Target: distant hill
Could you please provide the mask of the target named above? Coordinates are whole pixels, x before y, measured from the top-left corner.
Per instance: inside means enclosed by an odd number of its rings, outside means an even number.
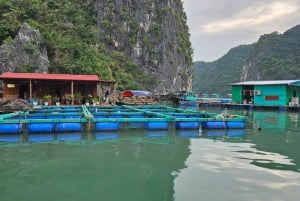
[[[225,55],[219,59],[213,62],[194,62],[193,87],[193,91],[203,93],[219,93],[225,95],[231,92],[231,87],[227,85],[235,82],[239,82],[240,80],[243,65],[249,56],[254,46],[255,45],[240,45],[240,46],[233,48]]]
[[[249,57],[243,66],[243,70],[241,80],[267,80],[290,79],[300,79],[300,24],[288,30],[282,34],[275,32],[261,36],[259,40],[255,45]]]
[[[241,81],[254,80],[268,80],[291,79],[300,79],[300,25],[298,25],[281,34],[275,32],[263,35],[259,38],[258,42],[250,45],[242,45],[231,49],[229,52],[219,59],[213,62],[194,62],[193,91],[203,93],[220,93],[224,95],[231,93],[231,88],[228,84]]]

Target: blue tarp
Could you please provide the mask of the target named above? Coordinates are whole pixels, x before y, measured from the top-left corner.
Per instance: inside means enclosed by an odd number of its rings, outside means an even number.
[[[144,97],[148,96],[152,96],[152,93],[148,91],[136,90],[126,90],[122,92],[122,96],[125,97],[138,96],[136,97],[146,96]]]

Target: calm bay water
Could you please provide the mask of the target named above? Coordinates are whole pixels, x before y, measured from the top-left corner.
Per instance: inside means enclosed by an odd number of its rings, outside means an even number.
[[[78,201],[108,201],[112,200],[119,201],[197,201],[202,200],[225,201],[263,201],[270,200],[274,201],[299,200],[300,191],[300,126],[298,113],[262,111],[247,111],[237,110],[232,112],[249,116],[249,121],[245,130],[228,131],[222,130],[178,131],[171,129],[166,132],[152,132],[136,129],[122,129],[118,133],[96,134],[73,134],[71,141],[60,141],[65,137],[54,134],[49,136],[49,142],[34,143],[29,136],[22,136],[23,142],[10,143],[0,142],[0,201]],[[261,131],[257,130],[260,126]]]

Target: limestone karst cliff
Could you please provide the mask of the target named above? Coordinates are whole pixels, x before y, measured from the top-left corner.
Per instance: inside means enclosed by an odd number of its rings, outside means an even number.
[[[104,42],[107,47],[112,50],[116,50],[124,52],[138,64],[146,73],[155,76],[157,82],[156,87],[156,91],[163,93],[164,92],[191,88],[192,69],[191,66],[192,62],[191,58],[192,52],[189,36],[188,28],[186,22],[186,16],[180,0],[167,0],[163,1],[151,0],[97,0],[95,5],[97,12],[97,20],[99,27],[99,39]]]
[[[103,79],[113,79],[117,81],[119,90],[130,88],[142,88],[150,90],[156,93],[166,93],[173,91],[191,88],[192,74],[192,51],[186,17],[181,0],[167,0],[163,1],[155,0],[68,0],[61,1],[45,0],[30,1],[21,0],[16,2],[6,1],[1,1],[0,10],[4,15],[0,16],[0,22],[4,31],[0,33],[0,71],[65,73],[80,74],[97,74]]]
[[[0,48],[0,73],[7,72],[7,71],[14,72],[20,72],[23,68],[32,69],[33,72],[47,72],[49,64],[46,47],[43,45],[43,41],[39,31],[31,28],[26,22],[20,29],[17,35],[14,40],[6,41],[4,43]]]

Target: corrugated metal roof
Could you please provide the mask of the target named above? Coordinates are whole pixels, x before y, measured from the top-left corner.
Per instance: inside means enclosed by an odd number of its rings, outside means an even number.
[[[20,73],[4,72],[0,77],[0,79],[28,79],[47,80],[64,80],[83,81],[90,81],[94,82],[95,81],[99,81],[99,77],[96,75],[81,75],[63,74],[55,74],[37,73]]]
[[[268,81],[249,81],[241,82],[230,84],[231,85],[293,85],[295,83],[300,82],[300,80],[270,80]]]

